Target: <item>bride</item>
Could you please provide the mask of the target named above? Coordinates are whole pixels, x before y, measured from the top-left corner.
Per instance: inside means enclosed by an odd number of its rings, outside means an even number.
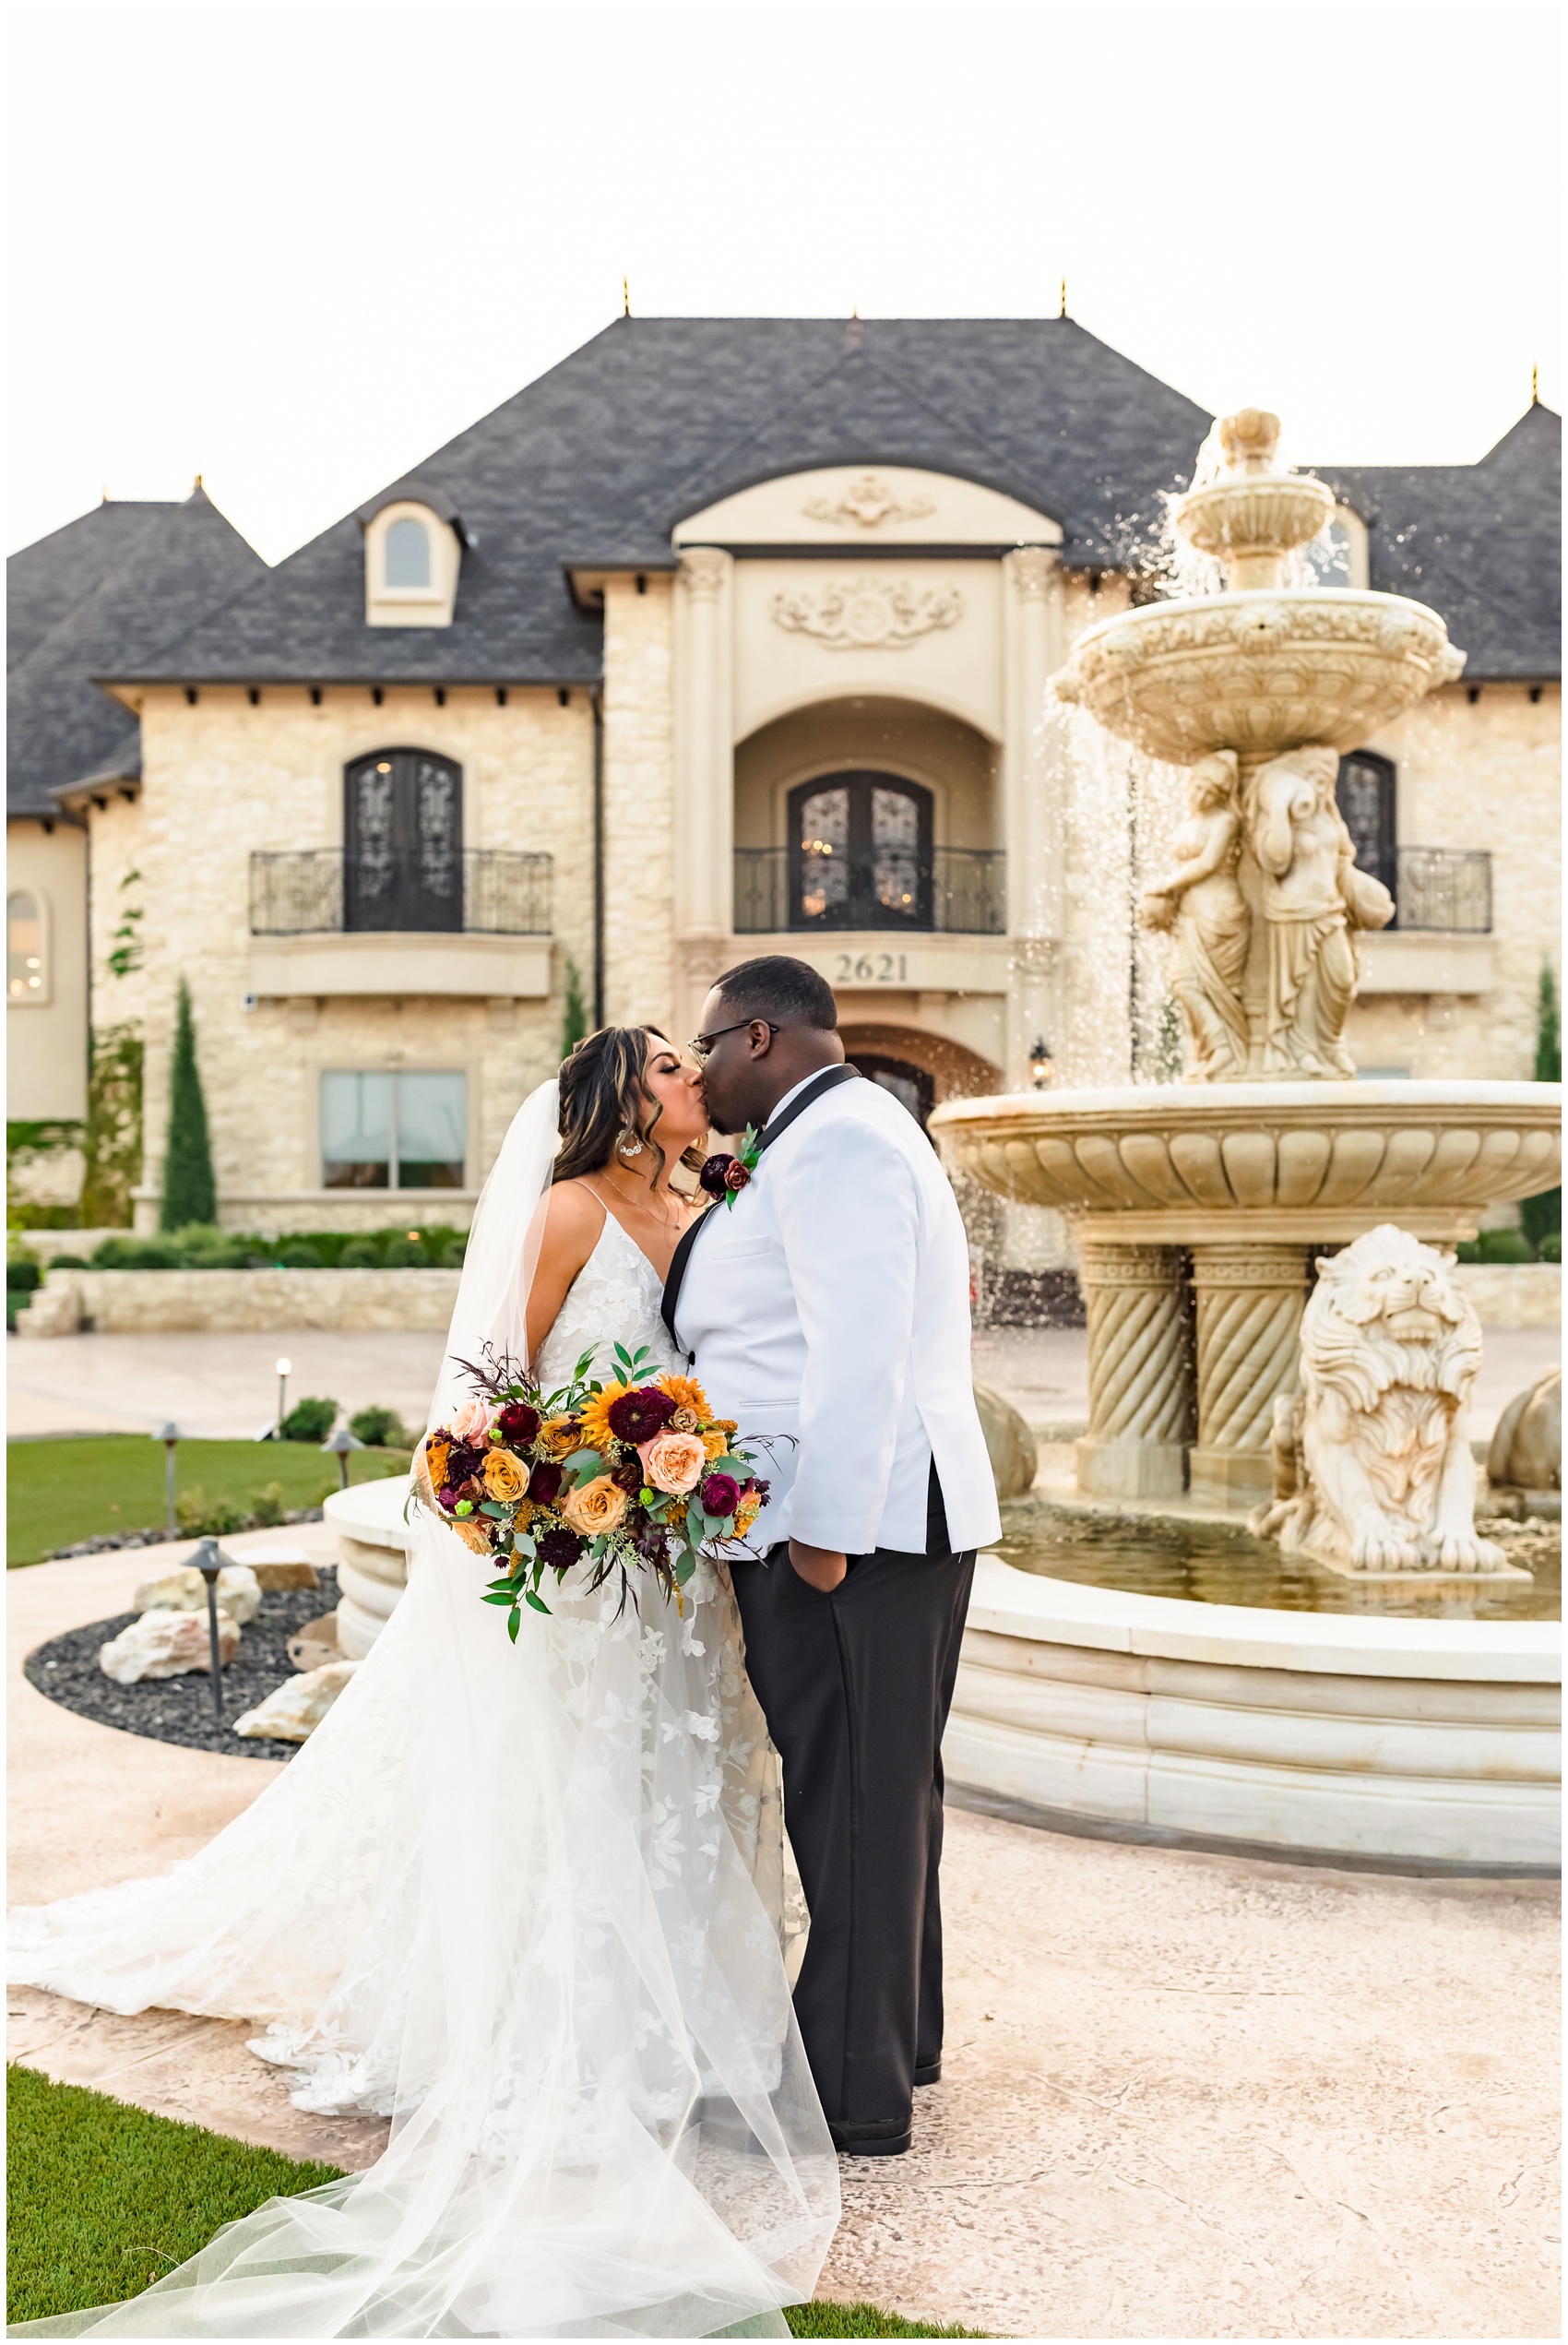
[[[809,2297],[838,2218],[837,2166],[793,2018],[778,1767],[743,1671],[738,1616],[725,1570],[705,1562],[686,1588],[683,1617],[649,1586],[617,1615],[611,1585],[587,1594],[579,1567],[510,1645],[478,1558],[424,1507],[411,1507],[409,1587],[370,1656],[289,1768],[201,1853],[164,1875],[13,1916],[10,1979],[127,2014],[156,2006],[259,2022],[255,2052],[289,2070],[299,2107],[390,2114],[389,2146],[368,2172],[257,2208],[137,2298],[10,2333],[179,2338],[787,2335],[781,2307]],[[670,1176],[707,1129],[698,1076],[656,1030],[610,1029],[587,1039],[518,1112],[480,1200],[431,1422],[442,1423],[486,1344],[529,1361],[548,1391],[592,1348],[605,1375],[614,1341],[676,1365],[659,1314],[664,1272],[691,1209]]]

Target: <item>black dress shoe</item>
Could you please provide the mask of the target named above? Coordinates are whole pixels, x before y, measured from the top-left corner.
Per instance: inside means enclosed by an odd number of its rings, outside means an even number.
[[[863,2125],[838,2125],[830,2124],[829,2129],[835,2149],[842,2155],[857,2157],[883,2157],[905,2154],[911,2145],[911,2127],[907,2121],[889,2120]]]
[[[940,2081],[942,2073],[942,2062],[940,2054],[934,2061],[916,2067],[913,2073],[913,2083],[916,2088],[931,2085]]]

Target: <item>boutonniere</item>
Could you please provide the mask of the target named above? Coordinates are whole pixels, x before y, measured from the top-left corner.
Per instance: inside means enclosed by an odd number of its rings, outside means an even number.
[[[736,1196],[749,1184],[760,1159],[760,1134],[756,1126],[747,1125],[740,1153],[718,1152],[707,1158],[698,1176],[699,1185],[707,1194],[732,1208]]]

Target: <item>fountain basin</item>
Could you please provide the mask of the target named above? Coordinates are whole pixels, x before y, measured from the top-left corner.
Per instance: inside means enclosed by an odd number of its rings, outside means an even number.
[[[1428,1240],[1470,1237],[1484,1208],[1550,1189],[1561,1180],[1561,1087],[1550,1083],[1431,1080],[1240,1083],[1066,1089],[949,1101],[934,1111],[930,1125],[948,1161],[999,1195],[1083,1217],[1116,1217],[1103,1233],[1179,1245],[1218,1232],[1326,1244],[1347,1240],[1389,1218]]]
[[[1464,669],[1464,654],[1450,645],[1443,618],[1428,607],[1402,597],[1349,589],[1292,591],[1267,588],[1153,604],[1099,623],[1079,636],[1053,686],[1059,699],[1081,706],[1106,729],[1161,760],[1185,766],[1214,751],[1232,747],[1249,763],[1308,743],[1350,751]]]
[[[1114,1832],[1466,1870],[1554,1869],[1559,1862],[1561,1629],[1557,1623],[1415,1619],[1275,1611],[1141,1595],[1036,1576],[980,1556],[943,1758],[951,1783]]]

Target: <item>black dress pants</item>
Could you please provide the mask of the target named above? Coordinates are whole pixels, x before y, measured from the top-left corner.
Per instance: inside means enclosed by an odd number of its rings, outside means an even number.
[[[785,1817],[810,1911],[810,1939],[793,1998],[806,2053],[828,2123],[846,2147],[858,2136],[901,2148],[910,2126],[913,2085],[938,2073],[944,2031],[939,1869],[944,1823],[940,1745],[953,1694],[975,1555],[878,1551],[849,1558],[846,1578],[828,1595],[800,1578],[781,1543],[762,1561],[735,1563],[731,1574],[745,1636],[747,1670],[782,1760]]]

